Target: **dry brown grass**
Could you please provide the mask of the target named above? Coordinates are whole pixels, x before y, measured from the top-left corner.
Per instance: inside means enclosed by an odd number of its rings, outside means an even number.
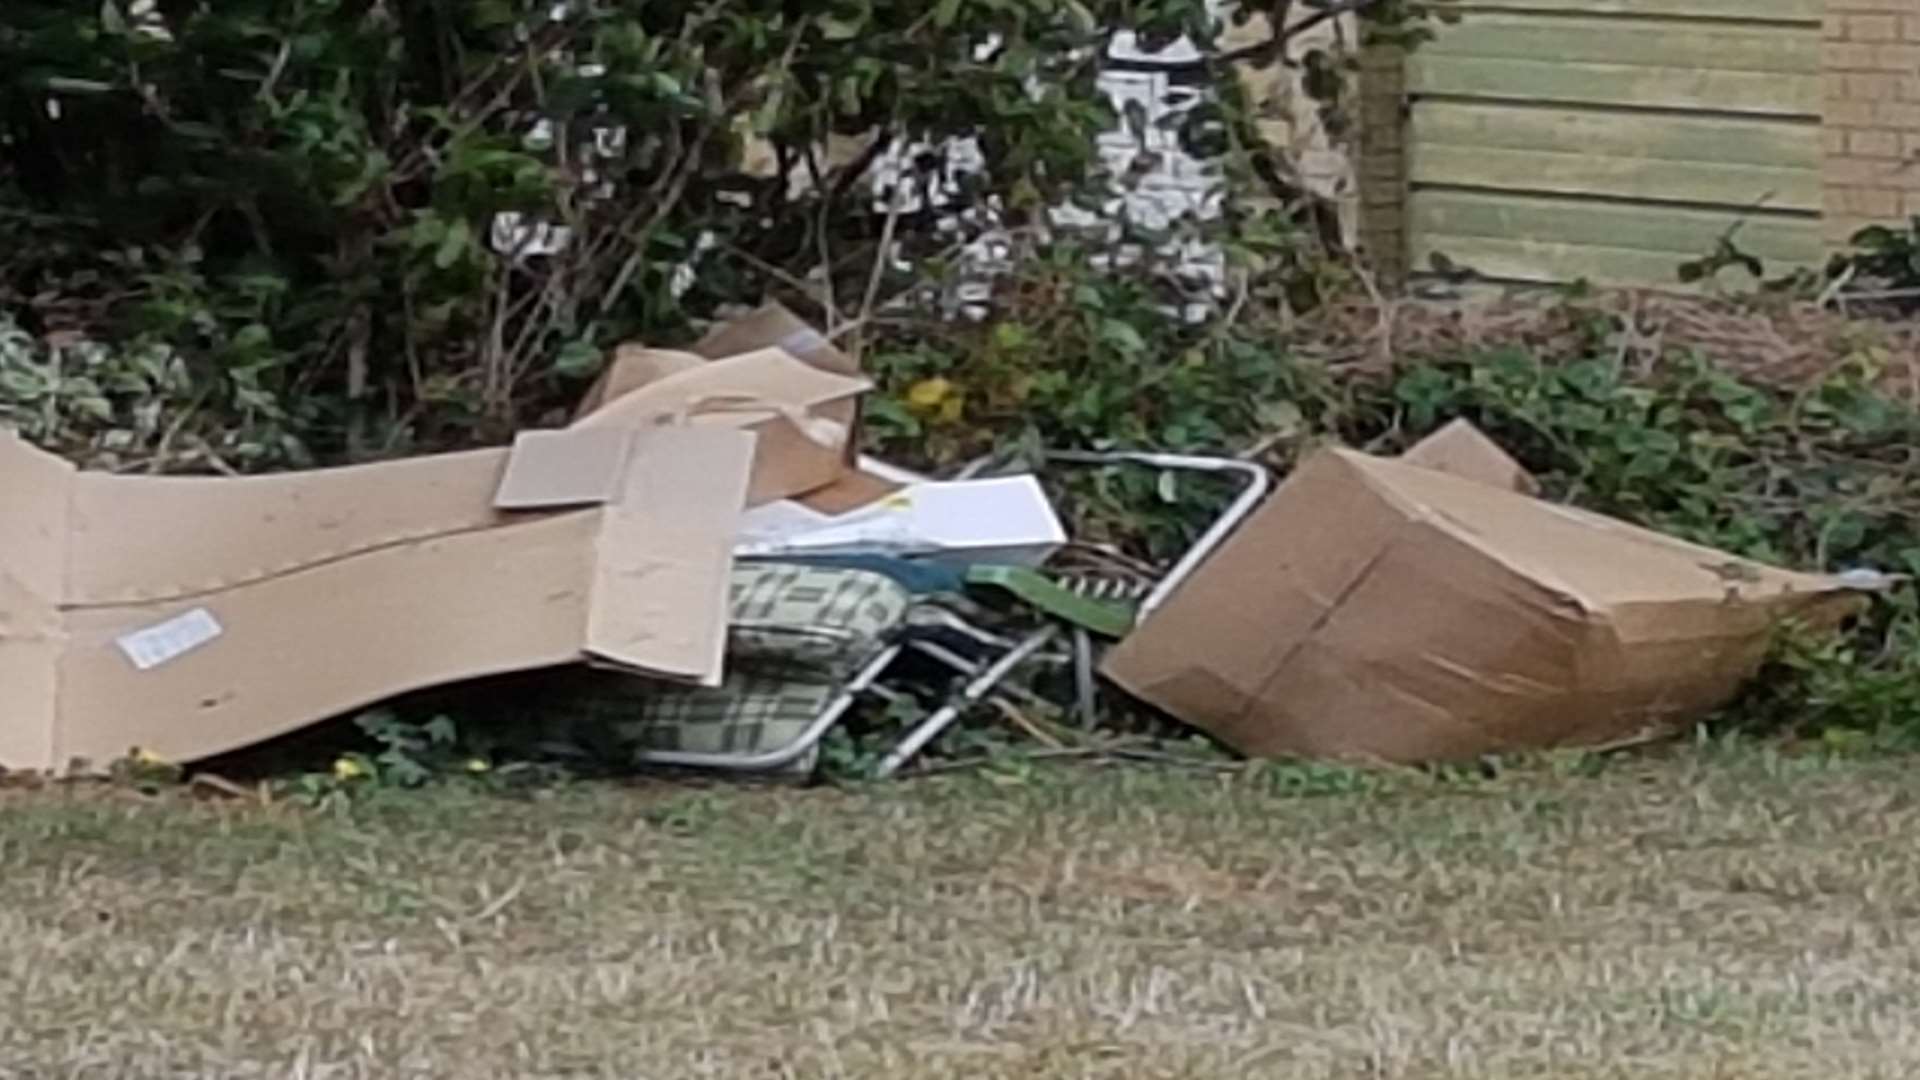
[[[531,800],[446,791],[376,799],[343,815],[71,791],[0,794],[0,1074],[27,1077],[1629,1077],[1908,1077],[1920,1063],[1920,834],[1911,760],[1782,759],[1760,750],[1700,749],[1615,760],[1594,776],[1541,763],[1488,782],[1377,779],[1356,790],[1344,774],[1214,777],[1183,772],[1069,770],[960,777],[850,792],[579,786]]]

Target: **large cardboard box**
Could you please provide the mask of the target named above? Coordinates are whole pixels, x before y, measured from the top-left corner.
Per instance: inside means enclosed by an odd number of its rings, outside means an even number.
[[[751,432],[685,425],[307,473],[241,478],[128,477],[83,472],[0,431],[0,767],[62,770],[79,758],[98,768],[136,748],[186,762],[253,743],[404,691],[484,675],[583,661],[714,686],[721,679],[727,575],[754,452]]]
[[[1124,688],[1248,754],[1412,762],[1454,760],[1514,749],[1617,744],[1673,731],[1728,701],[1757,668],[1781,620],[1832,621],[1857,607],[1857,599],[1835,578],[1787,572],[1513,491],[1516,480],[1496,455],[1422,454],[1455,473],[1335,449],[1311,457],[1201,569],[1109,656],[1104,672]]]

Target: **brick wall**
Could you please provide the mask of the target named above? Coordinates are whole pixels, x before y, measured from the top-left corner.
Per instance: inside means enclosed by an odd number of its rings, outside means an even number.
[[[1822,57],[1824,84],[1824,158],[1823,179],[1826,238],[1831,245],[1842,245],[1865,224],[1897,222],[1920,214],[1920,0],[1826,0]]]

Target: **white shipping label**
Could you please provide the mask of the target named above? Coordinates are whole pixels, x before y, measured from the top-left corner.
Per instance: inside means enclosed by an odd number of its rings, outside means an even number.
[[[138,670],[147,671],[167,663],[218,638],[225,631],[210,612],[202,607],[150,627],[127,634],[117,639],[116,644]]]

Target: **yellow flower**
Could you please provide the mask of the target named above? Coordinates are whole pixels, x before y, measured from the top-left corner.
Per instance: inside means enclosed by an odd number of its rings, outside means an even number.
[[[942,377],[932,377],[916,383],[907,391],[907,402],[914,407],[921,409],[934,409],[947,400],[954,390],[953,383]]]
[[[335,761],[332,768],[332,772],[335,778],[342,781],[349,780],[365,776],[367,772],[360,763],[351,758],[343,757]]]
[[[486,760],[479,758],[471,758],[465,764],[466,770],[471,773],[484,773],[490,771],[491,766]]]

